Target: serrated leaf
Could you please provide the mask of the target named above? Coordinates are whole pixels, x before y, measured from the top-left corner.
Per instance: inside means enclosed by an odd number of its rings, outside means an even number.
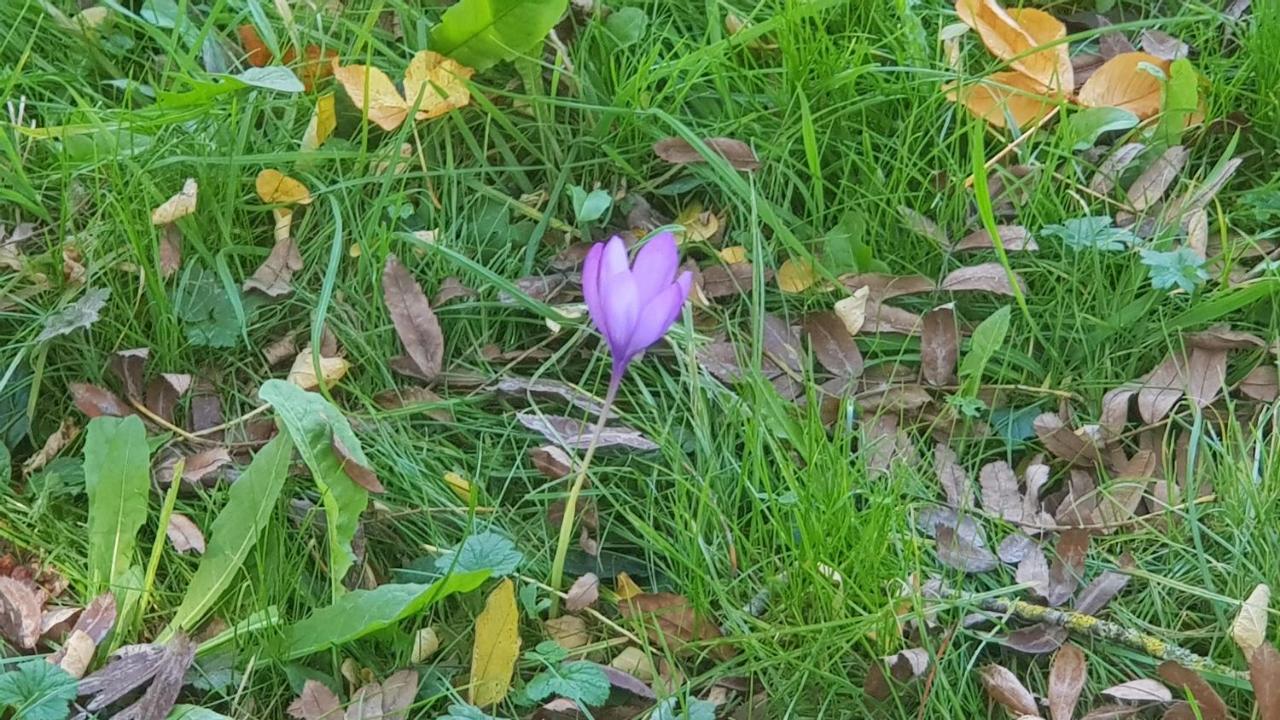
[[[89,549],[88,565],[92,584],[99,590],[109,587],[124,574],[132,563],[137,536],[148,515],[150,480],[149,451],[144,424],[136,415],[123,418],[99,417],[90,421],[86,435],[84,471],[89,505],[88,527]]]
[[[69,714],[68,705],[77,697],[77,680],[59,667],[42,659],[32,659],[24,662],[0,674],[0,706],[14,709],[13,717],[25,720],[65,720]]]
[[[1091,249],[1103,251],[1122,251],[1137,243],[1138,239],[1127,229],[1112,227],[1113,219],[1106,216],[1088,216],[1065,220],[1060,224],[1046,225],[1040,232],[1041,236],[1059,237],[1067,246],[1077,249]]]
[[[551,696],[563,697],[586,705],[595,706],[602,705],[608,700],[611,686],[608,677],[600,667],[588,661],[576,661],[565,663],[556,668],[544,670],[529,681],[525,687],[525,693],[533,700],[539,702]]]
[[[501,61],[508,60],[529,52],[543,40],[566,9],[569,0],[461,0],[446,11],[438,24],[431,29],[429,46],[435,51],[451,57],[464,65],[482,71]]]
[[[442,573],[466,573],[481,570],[488,570],[495,578],[513,574],[523,560],[523,555],[509,538],[494,532],[482,532],[468,537],[456,548],[448,551],[435,560],[435,568]]]
[[[1169,251],[1141,250],[1140,254],[1142,263],[1148,267],[1149,278],[1154,288],[1160,290],[1179,289],[1190,294],[1211,277],[1205,268],[1206,261],[1189,248],[1181,247],[1175,250]]]
[[[37,343],[70,333],[78,329],[89,327],[99,319],[100,313],[110,296],[109,288],[95,288],[89,290],[75,302],[63,308],[45,319],[44,327],[36,339]]]

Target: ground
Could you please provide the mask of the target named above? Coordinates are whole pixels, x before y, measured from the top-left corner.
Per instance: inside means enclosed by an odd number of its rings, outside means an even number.
[[[629,43],[594,10],[575,10],[552,44],[474,75],[469,106],[383,132],[338,88],[336,132],[319,150],[299,150],[317,94],[213,86],[205,37],[241,55],[237,26],[252,24],[279,50],[295,36],[400,76],[441,9],[397,0],[349,3],[333,12],[295,3],[292,23],[258,0],[180,3],[179,18],[148,22],[143,2],[113,7],[103,26],[73,31],[78,5],[60,0],[15,0],[0,7],[0,76],[10,121],[0,133],[0,227],[34,226],[12,267],[0,261],[0,416],[14,471],[0,507],[0,534],[10,554],[66,577],[65,605],[83,605],[91,591],[80,438],[58,451],[66,462],[28,475],[20,467],[66,419],[83,428],[70,383],[127,391],[110,367],[117,351],[149,347],[146,375],[189,372],[230,422],[260,408],[259,386],[287,374],[292,355],[272,364],[263,349],[292,332],[297,347],[335,343],[351,369],[323,394],[347,416],[384,489],[363,518],[362,584],[412,579],[423,558],[490,529],[509,538],[523,556],[514,580],[535,602],[546,597],[566,479],[548,479],[529,454],[549,441],[517,420],[518,411],[583,416],[559,398],[493,390],[503,378],[553,379],[599,399],[608,380],[609,360],[588,321],[520,279],[548,273],[573,244],[634,230],[637,201],[686,226],[720,225],[710,239],[684,231],[681,252],[707,270],[723,247],[742,246],[759,274],[755,286],[694,309],[623,380],[616,418],[658,444],[656,452],[600,451],[590,470],[599,558],[573,547],[565,577],[595,572],[610,591],[623,570],[645,590],[677,593],[721,629],[732,654],[682,655],[676,694],[710,698],[718,680],[767,692],[769,717],[984,717],[1005,713],[985,694],[976,669],[993,662],[1009,667],[1035,694],[1046,694],[1048,660],[1000,647],[989,628],[961,625],[981,594],[1025,597],[1012,566],[968,575],[940,562],[919,514],[941,502],[931,426],[909,423],[898,461],[876,468],[869,442],[881,412],[849,401],[832,417],[819,411],[821,371],[801,342],[800,401],[781,397],[767,316],[795,323],[850,294],[821,282],[787,293],[771,275],[792,258],[813,263],[826,281],[852,269],[827,240],[852,215],[877,272],[939,280],[961,266],[1000,262],[1026,284],[1019,294],[938,291],[893,299],[917,315],[951,301],[963,333],[1010,305],[1009,330],[979,374],[986,404],[1063,415],[1070,428],[1098,422],[1105,393],[1149,374],[1192,333],[1223,322],[1272,344],[1280,327],[1280,274],[1258,258],[1229,258],[1189,291],[1154,287],[1138,252],[1078,249],[1039,230],[1074,217],[1117,214],[1121,201],[1085,191],[1103,152],[1073,149],[1066,122],[1049,122],[997,163],[1038,167],[1004,222],[1030,229],[1039,251],[958,253],[916,227],[901,207],[932,220],[949,239],[981,229],[991,203],[978,203],[965,178],[1014,139],[949,103],[940,86],[956,77],[938,33],[958,18],[943,1],[623,2],[648,18],[638,40]],[[1233,391],[1204,408],[1185,400],[1152,428],[1132,417],[1125,447],[1134,452],[1142,429],[1170,474],[1182,470],[1187,497],[1093,540],[1083,564],[1087,581],[1133,557],[1128,587],[1099,614],[1240,670],[1248,666],[1228,631],[1242,601],[1257,584],[1280,582],[1280,465],[1272,410]],[[1190,157],[1169,196],[1201,186],[1224,156],[1243,161],[1208,207],[1210,245],[1269,251],[1280,194],[1280,5],[1261,1],[1233,20],[1225,3],[1121,3],[1107,13],[1131,39],[1156,28],[1193,47],[1205,119],[1181,137]],[[443,646],[418,667],[428,682],[409,716],[439,718],[468,679],[475,621],[494,580],[381,633],[292,663],[274,661],[271,630],[235,641],[235,679],[187,686],[182,699],[234,717],[281,717],[309,672],[339,684],[345,659],[381,678],[412,665],[413,632],[436,627]],[[325,538],[289,511],[317,490],[299,463],[266,531],[213,614],[231,625],[269,606],[292,622],[331,602]],[[395,254],[432,298],[452,276],[475,294],[435,305],[446,350],[432,400],[388,408],[385,393],[422,386],[388,364],[403,349],[381,289],[388,255]],[[265,167],[299,178],[314,198],[293,215],[300,267],[277,298],[238,290],[272,248],[272,213],[253,183]],[[1005,459],[1020,470],[1044,447],[1036,436],[964,424],[949,442],[975,484],[983,465]],[[1157,660],[1105,641],[1075,636],[1091,668],[1079,714],[1113,684],[1156,675]],[[147,613],[120,643],[152,641],[179,604],[199,560],[166,547]],[[751,145],[761,167],[745,173],[720,162],[671,166],[653,153],[657,140],[732,137]],[[934,656],[928,675],[885,702],[868,698],[863,681],[879,658],[919,644]],[[193,177],[199,185],[196,213],[178,221],[183,259],[170,278],[152,212]],[[922,342],[911,334],[859,334],[868,375],[921,364]],[[96,323],[40,341],[48,317],[97,288],[110,291]],[[228,498],[225,482],[182,492],[176,508],[206,531]],[[727,384],[707,369],[701,348],[726,337],[737,347],[741,379]],[[219,446],[151,424],[156,459]],[[600,221],[576,218],[571,186],[605,189],[616,200]],[[250,458],[258,415],[227,429],[232,478]],[[1230,351],[1227,386],[1276,358],[1261,347]],[[1253,704],[1247,681],[1210,676],[1239,717]],[[972,31],[958,40],[970,74],[997,68]],[[591,616],[592,658],[608,662],[621,636]],[[526,649],[545,639],[544,612],[521,608]],[[145,560],[165,494],[158,488],[138,541]],[[919,584],[936,575],[966,596],[924,600]],[[1050,494],[1070,484],[1069,465],[1050,455]],[[1084,3],[1033,3],[1061,17],[1097,9]],[[1073,25],[1073,48],[1095,49],[1098,31]],[[985,513],[978,519],[997,538],[1017,525]],[[490,710],[497,717],[526,716],[534,709],[508,704]],[[918,636],[926,609],[937,610],[940,629]],[[939,414],[953,408],[954,389],[934,392]],[[474,495],[462,501],[447,473],[470,482]],[[191,395],[180,401],[180,431],[195,414]],[[750,24],[733,35],[729,14]],[[978,423],[999,424],[980,404]],[[537,670],[525,661],[517,688]],[[597,611],[618,617],[610,596]],[[651,642],[655,658],[677,653]]]

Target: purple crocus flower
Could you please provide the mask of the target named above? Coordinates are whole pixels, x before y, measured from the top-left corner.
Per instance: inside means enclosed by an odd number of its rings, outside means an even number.
[[[611,385],[616,385],[633,359],[660,339],[677,319],[692,287],[692,274],[686,271],[677,276],[679,255],[674,234],[664,232],[653,237],[636,255],[634,262],[629,266],[626,244],[616,235],[606,243],[597,243],[589,250],[582,272],[583,294],[591,319],[606,339],[613,358]]]

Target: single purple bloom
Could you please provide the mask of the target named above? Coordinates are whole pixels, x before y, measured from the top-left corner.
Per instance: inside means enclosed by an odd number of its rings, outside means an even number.
[[[629,267],[626,244],[616,235],[606,243],[597,243],[589,251],[582,270],[583,294],[591,319],[607,341],[613,358],[612,382],[619,382],[630,361],[660,339],[678,318],[692,286],[692,274],[686,271],[677,276],[679,256],[674,235],[668,232],[654,236],[638,253]]]

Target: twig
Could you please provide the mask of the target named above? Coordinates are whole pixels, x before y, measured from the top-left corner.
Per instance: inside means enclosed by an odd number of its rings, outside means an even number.
[[[230,447],[251,446],[257,446],[264,443],[258,441],[228,442],[211,439],[202,436],[230,428],[266,411],[272,407],[268,404],[260,406],[234,419],[212,427],[193,432],[188,431],[166,420],[153,412],[137,399],[129,398],[129,402],[136,411],[157,425],[191,442],[210,444]]]

